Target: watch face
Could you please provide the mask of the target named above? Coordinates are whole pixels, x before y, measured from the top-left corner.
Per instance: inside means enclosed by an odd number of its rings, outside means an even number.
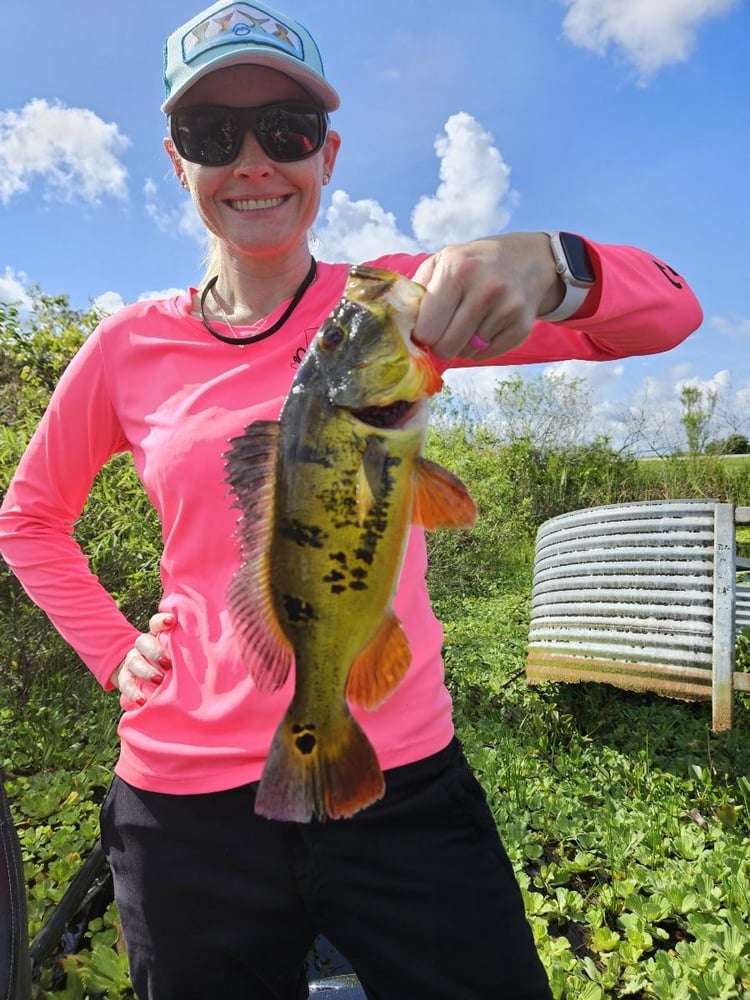
[[[591,283],[595,282],[595,275],[585,243],[582,238],[576,235],[560,231],[559,238],[567,259],[570,270],[574,278],[582,282]]]

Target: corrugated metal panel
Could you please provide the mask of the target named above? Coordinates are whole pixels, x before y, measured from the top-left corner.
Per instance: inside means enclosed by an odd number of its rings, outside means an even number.
[[[555,517],[540,527],[537,537],[527,668],[528,682],[597,680],[628,688],[656,691],[676,698],[715,700],[714,726],[727,727],[726,712],[731,713],[734,583],[734,526],[732,505],[700,500],[642,502],[590,508]],[[737,586],[738,618],[750,615],[750,587]],[[726,642],[717,635],[717,618],[722,619],[721,632],[727,631]],[[716,659],[723,664],[717,683]],[[729,669],[728,697],[723,677]],[[718,582],[716,566],[721,563]]]

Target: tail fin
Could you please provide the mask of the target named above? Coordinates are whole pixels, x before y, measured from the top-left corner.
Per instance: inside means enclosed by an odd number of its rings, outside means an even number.
[[[341,716],[323,726],[298,723],[289,710],[279,726],[271,746],[256,798],[255,812],[270,819],[305,823],[313,820],[347,818],[383,796],[385,783],[373,746],[344,704]]]

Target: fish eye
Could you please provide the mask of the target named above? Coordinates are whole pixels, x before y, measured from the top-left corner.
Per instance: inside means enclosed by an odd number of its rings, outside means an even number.
[[[340,327],[331,325],[321,330],[320,337],[320,342],[322,347],[329,350],[333,350],[339,346],[345,338],[345,333]]]

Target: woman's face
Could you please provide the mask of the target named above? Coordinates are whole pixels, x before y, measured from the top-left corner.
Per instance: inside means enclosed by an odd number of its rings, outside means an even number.
[[[189,188],[197,210],[204,224],[233,252],[256,257],[278,257],[302,248],[307,252],[307,234],[318,213],[323,174],[331,174],[340,142],[338,134],[330,130],[322,150],[307,159],[289,163],[276,162],[263,152],[252,132],[248,130],[237,158],[226,166],[205,166],[181,159],[170,138],[164,142],[179,180]],[[241,65],[216,70],[200,80],[184,95],[178,107],[208,104],[244,107],[254,107],[287,99],[311,101],[306,92],[291,78],[273,69],[252,65]]]

